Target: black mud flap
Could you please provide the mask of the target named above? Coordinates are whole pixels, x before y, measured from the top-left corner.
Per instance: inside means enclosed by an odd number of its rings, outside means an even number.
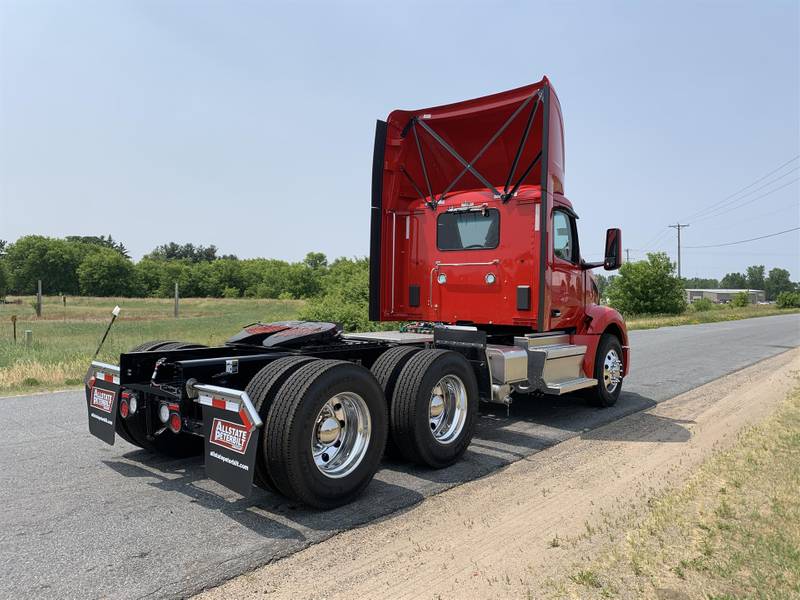
[[[110,445],[115,445],[115,424],[118,412],[117,407],[119,386],[111,382],[97,379],[92,386],[86,386],[86,393],[88,413],[89,429],[91,434]]]
[[[205,466],[208,477],[245,497],[251,494],[260,431],[249,422],[245,423],[240,413],[203,404],[203,421],[205,445]]]

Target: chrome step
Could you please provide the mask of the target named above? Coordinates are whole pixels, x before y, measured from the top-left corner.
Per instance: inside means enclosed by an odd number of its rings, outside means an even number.
[[[529,347],[560,344],[570,344],[569,334],[557,332],[551,332],[553,333],[537,334],[531,334],[521,337],[515,338],[515,344]]]
[[[552,334],[533,337],[525,336],[515,338],[515,345],[526,350],[528,357],[528,384],[531,391],[537,390],[544,393],[558,395],[597,384],[596,380],[587,377],[583,370],[583,363],[587,349],[586,345],[570,344],[570,335],[556,332]]]
[[[548,384],[545,393],[552,395],[561,395],[571,393],[581,389],[596,386],[598,382],[593,378],[580,377],[575,379],[564,381],[558,383]]]

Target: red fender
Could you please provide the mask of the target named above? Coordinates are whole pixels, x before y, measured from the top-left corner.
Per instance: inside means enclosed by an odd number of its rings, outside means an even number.
[[[619,337],[623,352],[623,375],[628,375],[630,368],[630,350],[626,325],[621,315],[615,309],[605,306],[593,304],[587,306],[585,310],[585,316],[577,333],[573,335],[573,343],[588,346],[583,363],[584,374],[589,377],[593,377],[594,363],[597,349],[601,335],[607,332]]]

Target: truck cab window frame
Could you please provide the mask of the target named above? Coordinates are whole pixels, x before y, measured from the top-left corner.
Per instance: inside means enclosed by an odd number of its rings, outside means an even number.
[[[580,260],[576,222],[574,216],[567,210],[557,208],[553,210],[552,225],[552,240],[553,254],[555,258],[574,264],[579,264]]]
[[[496,249],[499,245],[500,212],[495,208],[489,208],[485,210],[451,211],[442,213],[437,217],[436,240],[438,251],[467,251]]]

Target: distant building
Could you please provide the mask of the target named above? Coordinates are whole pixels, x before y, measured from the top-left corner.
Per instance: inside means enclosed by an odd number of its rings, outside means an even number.
[[[691,303],[697,300],[704,298],[708,299],[715,303],[729,303],[738,293],[747,293],[750,303],[754,304],[765,301],[765,293],[763,290],[749,289],[685,289],[687,302]]]

